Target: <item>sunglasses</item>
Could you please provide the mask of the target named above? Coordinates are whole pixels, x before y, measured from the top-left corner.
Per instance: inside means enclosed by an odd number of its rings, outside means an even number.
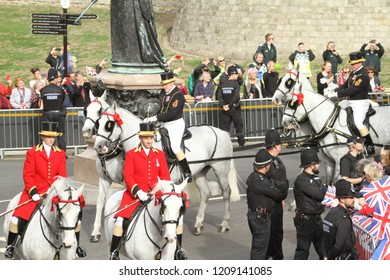
[[[368,73],[375,73],[372,71],[368,71]]]
[[[346,74],[350,73],[350,71],[345,71],[342,73]]]
[[[220,62],[224,62],[226,60],[224,59],[220,60],[218,61]]]

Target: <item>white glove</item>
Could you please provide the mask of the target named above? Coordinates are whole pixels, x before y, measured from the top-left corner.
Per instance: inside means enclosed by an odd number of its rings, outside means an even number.
[[[156,122],[157,120],[157,116],[151,116],[153,117],[145,118],[146,123],[147,122]]]
[[[136,193],[138,197],[141,201],[145,201],[149,199],[147,198],[149,198],[147,193],[141,190],[138,190],[140,191],[136,191],[138,192]]]
[[[39,201],[41,198],[39,194],[35,194],[32,196],[32,200],[35,201]]]

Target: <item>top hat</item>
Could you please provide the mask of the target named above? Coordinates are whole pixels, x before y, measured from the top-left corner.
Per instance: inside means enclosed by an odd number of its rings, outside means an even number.
[[[301,151],[300,157],[301,163],[300,168],[305,168],[314,164],[321,162],[319,159],[317,152],[313,149],[307,148]]]
[[[349,182],[343,179],[340,180],[335,183],[336,193],[336,198],[349,198],[358,197],[358,194],[354,191],[352,183]]]
[[[365,142],[365,138],[359,137],[360,136],[351,135],[353,136],[348,137],[347,141],[347,145],[352,145],[358,143],[364,144],[363,143]]]
[[[43,121],[41,124],[41,131],[37,133],[43,136],[49,136],[53,137],[60,136],[63,134],[57,131],[58,127],[58,123],[56,122],[51,122]]]
[[[48,80],[50,81],[55,79],[58,78],[58,71],[52,68],[50,68],[48,72]]]
[[[154,136],[156,133],[155,127],[154,123],[150,122],[146,122],[144,123],[140,123],[140,132],[139,130],[138,135],[143,136]]]
[[[257,153],[255,158],[255,162],[253,164],[254,167],[256,167],[260,168],[268,165],[271,163],[272,157],[268,152],[266,149],[262,148]]]
[[[166,85],[167,84],[175,81],[175,79],[172,71],[168,71],[170,72],[165,72],[160,74],[161,78],[161,83],[162,85]]]
[[[282,144],[281,139],[279,132],[278,133],[275,129],[271,129],[267,131],[265,137],[265,144],[264,142],[265,147],[271,147],[278,144]]]
[[[360,62],[364,62],[366,60],[363,57],[362,53],[360,51],[356,52],[353,52],[349,54],[350,61],[349,59],[348,63],[352,65]]]

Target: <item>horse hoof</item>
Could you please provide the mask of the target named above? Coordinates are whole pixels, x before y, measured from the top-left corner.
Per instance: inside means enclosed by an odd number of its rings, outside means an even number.
[[[224,227],[220,226],[218,230],[218,232],[222,232],[220,233],[225,232],[229,231],[229,227]]]
[[[101,236],[100,234],[92,236],[91,235],[90,242],[95,243],[99,241]]]
[[[199,236],[203,231],[203,226],[202,226],[198,228],[194,228],[194,234],[195,236]]]

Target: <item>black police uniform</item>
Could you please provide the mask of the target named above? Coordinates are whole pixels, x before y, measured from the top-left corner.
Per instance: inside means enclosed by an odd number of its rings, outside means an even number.
[[[250,257],[251,260],[265,260],[270,234],[270,225],[271,227],[270,215],[273,209],[276,200],[280,200],[282,193],[265,175],[255,170],[249,176],[247,180],[247,199],[249,211],[247,215],[249,227],[252,234],[252,241]]]
[[[62,150],[66,151],[65,133],[66,117],[66,113],[64,105],[65,95],[64,90],[60,87],[53,83],[51,83],[43,88],[42,88],[41,92],[43,103],[43,121],[56,122],[58,123],[58,128],[57,126],[58,132],[62,132],[62,136],[58,136],[58,145]]]
[[[359,154],[355,157],[349,152],[343,156],[340,160],[340,176],[344,176],[350,178],[358,178],[356,167],[357,164],[359,160],[363,159],[363,155]],[[361,184],[356,184],[358,185],[354,185],[355,191],[360,191]]]
[[[287,179],[287,173],[286,168],[280,157],[277,156],[272,158],[271,166],[268,172],[267,171],[267,176],[273,180],[275,184],[282,194],[280,198],[275,201],[275,205],[272,212],[271,217],[271,221],[270,238],[267,253],[267,258],[271,257],[275,260],[282,260],[284,257],[282,248],[283,234],[283,206],[282,201],[286,199],[288,193],[289,183]]]
[[[225,105],[229,105],[230,110],[227,111],[221,110],[220,128],[225,131],[229,132],[232,121],[233,121],[239,145],[242,146],[246,143],[243,134],[243,123],[240,111],[240,87],[236,80],[228,80],[219,88],[218,95],[219,104],[221,108]]]
[[[323,259],[323,252],[322,248],[323,238],[322,220],[321,215],[324,211],[324,207],[321,203],[325,195],[327,189],[317,175],[308,173],[304,171],[295,179],[293,190],[296,203],[296,215],[294,218],[294,224],[296,228],[297,240],[297,246],[294,257],[295,260],[307,260],[309,255],[310,246],[312,242],[320,260]]]
[[[356,237],[353,229],[352,222],[349,212],[350,211],[339,205],[336,208],[332,208],[326,216],[323,222],[324,240],[324,256],[330,260],[341,259],[343,260],[348,259],[355,259],[354,255],[352,252],[356,241]]]

